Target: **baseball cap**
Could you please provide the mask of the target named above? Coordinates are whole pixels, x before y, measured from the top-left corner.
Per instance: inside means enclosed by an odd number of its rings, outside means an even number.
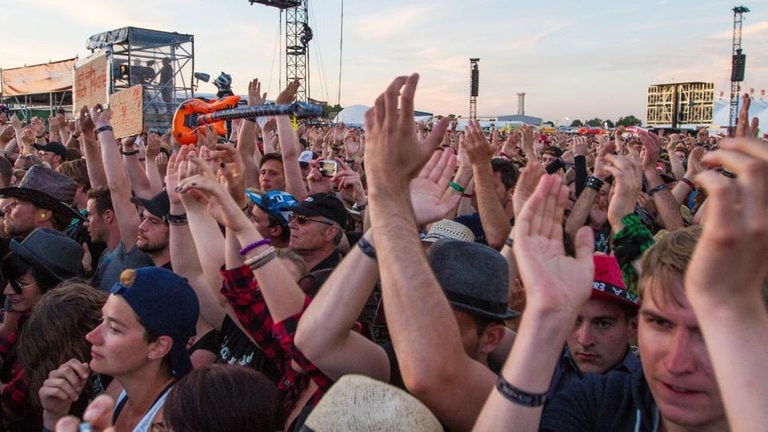
[[[135,272],[135,277],[131,284],[123,285],[120,280],[111,289],[111,294],[122,296],[139,318],[141,323],[148,329],[160,336],[170,336],[173,341],[170,356],[172,373],[177,377],[181,377],[193,369],[186,346],[190,338],[195,335],[197,321],[199,313],[199,303],[196,295],[186,279],[162,267],[144,267],[130,271]]]
[[[287,209],[298,215],[313,217],[313,216],[319,216],[325,217],[339,224],[342,228],[346,228],[348,221],[348,213],[342,202],[332,194],[324,193],[317,193],[308,196],[298,203],[298,204]]]
[[[290,194],[284,191],[274,190],[262,193],[251,190],[246,190],[246,195],[257,206],[262,210],[281,219],[284,226],[289,223],[291,213],[290,208],[300,203]]]
[[[594,268],[594,277],[591,298],[617,301],[628,306],[635,308],[639,308],[639,301],[637,296],[631,294],[627,289],[623,280],[623,276],[616,257],[602,254],[596,254],[593,256]]]
[[[52,141],[45,144],[41,144],[37,143],[32,145],[35,149],[46,152],[52,152],[61,157],[63,161],[67,161],[67,149],[63,144],[59,142]]]

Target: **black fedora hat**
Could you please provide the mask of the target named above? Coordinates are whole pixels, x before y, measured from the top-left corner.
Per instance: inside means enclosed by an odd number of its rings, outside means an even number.
[[[76,183],[65,175],[43,166],[35,165],[30,168],[20,182],[17,187],[0,188],[0,197],[11,197],[30,202],[38,207],[71,215],[75,218],[83,219],[82,215],[73,207],[73,203],[77,189]]]
[[[508,308],[509,287],[507,262],[498,251],[482,244],[456,240],[439,240],[433,244],[428,254],[429,263],[449,302],[453,307],[469,314],[483,318],[502,321],[518,317],[520,313]]]
[[[37,228],[22,241],[11,240],[10,247],[11,252],[16,254],[32,266],[43,270],[60,281],[66,280],[74,277],[81,273],[83,252],[82,246],[61,232],[48,228]]]

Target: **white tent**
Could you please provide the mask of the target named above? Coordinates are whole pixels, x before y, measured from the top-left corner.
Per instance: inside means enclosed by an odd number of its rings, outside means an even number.
[[[354,105],[347,107],[338,113],[334,119],[334,123],[338,123],[343,122],[348,127],[357,127],[362,128],[364,125],[364,116],[369,107],[364,105]]]
[[[729,124],[730,112],[730,108],[729,101],[725,99],[721,99],[714,102],[712,127],[722,127],[727,128]],[[760,99],[753,98],[750,105],[749,114],[750,118],[758,117],[761,129],[765,129],[768,124],[768,101]]]

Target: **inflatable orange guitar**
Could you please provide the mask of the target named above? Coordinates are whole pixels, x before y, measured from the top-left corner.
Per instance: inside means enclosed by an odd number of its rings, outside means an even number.
[[[265,105],[237,107],[240,96],[228,96],[223,98],[212,100],[208,102],[198,99],[189,99],[182,103],[175,112],[172,125],[172,133],[178,143],[185,145],[198,143],[199,126],[211,124],[218,135],[223,137],[226,133],[225,121],[229,120],[276,115],[293,115],[297,118],[305,118],[321,116],[323,112],[322,106],[303,102],[296,102],[284,105]]]

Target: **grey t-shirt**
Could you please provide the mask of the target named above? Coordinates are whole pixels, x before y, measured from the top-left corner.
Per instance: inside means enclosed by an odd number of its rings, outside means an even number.
[[[100,290],[108,293],[114,284],[119,281],[119,277],[123,270],[155,266],[151,256],[140,250],[134,245],[129,251],[125,251],[124,245],[121,241],[113,250],[107,249],[102,253],[92,280],[92,284]]]

